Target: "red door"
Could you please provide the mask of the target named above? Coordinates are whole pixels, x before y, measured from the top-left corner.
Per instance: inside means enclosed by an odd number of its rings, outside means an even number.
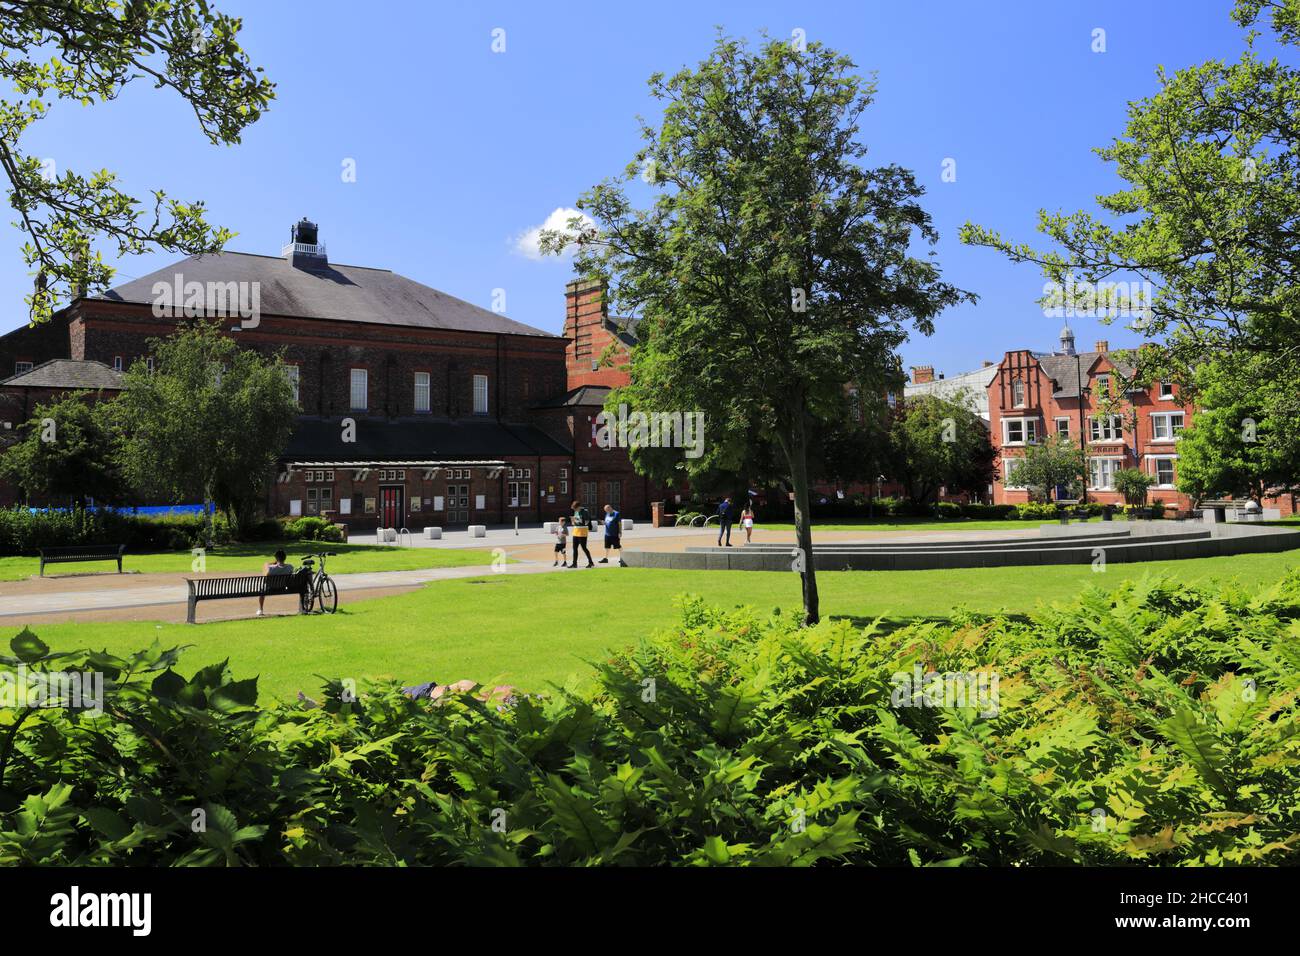
[[[387,528],[400,528],[404,526],[403,501],[403,489],[399,487],[380,487],[380,526]]]

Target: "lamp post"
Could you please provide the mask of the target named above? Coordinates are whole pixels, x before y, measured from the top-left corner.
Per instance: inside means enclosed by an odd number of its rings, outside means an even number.
[[[1076,377],[1078,392],[1079,414],[1079,440],[1084,462],[1081,480],[1081,503],[1086,505],[1088,501],[1087,493],[1088,469],[1086,439],[1086,426],[1084,410],[1084,398],[1090,391],[1084,384],[1081,369],[1081,356],[1076,352]]]

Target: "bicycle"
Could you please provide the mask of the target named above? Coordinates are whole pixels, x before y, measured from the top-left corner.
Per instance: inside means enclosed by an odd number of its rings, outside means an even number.
[[[319,613],[333,613],[337,610],[338,596],[337,587],[325,570],[325,558],[337,555],[333,551],[306,556],[301,563],[309,576],[308,585],[299,598],[302,613],[312,613],[315,606],[319,606]],[[319,567],[312,568],[319,557]]]

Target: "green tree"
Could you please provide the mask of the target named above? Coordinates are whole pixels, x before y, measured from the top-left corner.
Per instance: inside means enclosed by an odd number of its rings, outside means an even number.
[[[21,489],[27,498],[39,496],[55,501],[69,501],[76,507],[84,507],[89,498],[107,504],[119,504],[125,499],[125,485],[114,454],[114,438],[106,403],[91,404],[86,399],[87,393],[77,393],[35,408],[31,417],[20,425],[21,438],[0,455],[0,477]]]
[[[1272,379],[1293,381],[1300,351],[1300,285],[1294,281],[1300,256],[1300,191],[1295,187],[1300,164],[1300,68],[1292,61],[1261,57],[1254,48],[1260,35],[1253,29],[1266,13],[1274,39],[1283,49],[1300,45],[1300,0],[1237,0],[1232,16],[1248,32],[1244,54],[1235,62],[1213,60],[1169,74],[1159,68],[1157,92],[1130,104],[1124,134],[1098,151],[1127,186],[1098,200],[1102,215],[1040,211],[1039,228],[1055,247],[1045,252],[1005,240],[995,231],[969,223],[962,230],[963,241],[997,248],[1015,261],[1037,263],[1054,287],[1045,291],[1044,303],[1130,315],[1130,327],[1149,337],[1163,337],[1165,349],[1144,350],[1142,357],[1154,365],[1147,371],[1185,381],[1199,364],[1228,351],[1266,356],[1256,371]],[[1104,286],[1117,280],[1150,282],[1150,297]]]
[[[1077,498],[1082,490],[1086,463],[1083,450],[1066,435],[1058,433],[1037,444],[1027,446],[1014,475],[1015,486],[1028,488],[1031,499],[1040,502],[1051,501],[1054,489],[1064,487],[1071,498]]]
[[[273,85],[252,66],[237,40],[242,21],[214,10],[208,0],[151,3],[144,0],[65,0],[61,2],[13,2],[0,5],[0,76],[12,82],[13,94],[0,100],[0,164],[9,184],[9,200],[27,240],[22,254],[36,277],[34,290],[27,300],[33,322],[48,318],[57,300],[79,288],[95,290],[108,286],[114,271],[90,245],[98,238],[115,244],[117,255],[137,254],[151,247],[190,254],[219,250],[233,234],[205,223],[203,203],[172,200],[161,191],[153,191],[151,209],[118,189],[115,174],[103,169],[86,175],[56,168],[19,148],[23,132],[45,117],[54,102],[64,99],[84,106],[115,100],[134,79],[169,88],[190,103],[204,135],[215,144],[238,144],[243,129],[257,120],[273,96]]]
[[[639,316],[638,343],[631,351],[629,395],[639,410],[705,410],[707,437],[717,461],[741,461],[756,424],[760,441],[777,449],[793,491],[798,544],[806,561],[802,591],[807,622],[819,619],[809,508],[809,445],[816,422],[836,419],[850,384],[864,393],[884,391],[896,368],[894,349],[907,338],[909,324],[928,334],[938,311],[971,296],[942,281],[934,258],[913,256],[914,248],[937,241],[913,174],[899,166],[863,167],[866,146],[857,140],[859,118],[873,98],[874,86],[854,74],[852,61],[814,42],[802,50],[784,42],[765,42],[757,52],[741,42],[720,37],[707,61],[669,77],[657,73],[650,80],[651,95],[665,104],[658,128],[642,123],[643,145],[620,177],[605,181],[583,195],[568,230],[543,235],[543,248],[554,253],[576,244],[578,273],[610,282],[611,303],[620,314]],[[641,177],[656,194],[649,208],[635,209],[625,185]]]
[[[1260,355],[1245,364],[1228,357],[1198,368],[1193,384],[1199,407],[1178,444],[1177,482],[1179,489],[1197,499],[1222,495],[1248,497],[1260,502],[1268,491],[1293,491],[1300,488],[1300,399],[1293,384],[1267,378],[1259,374],[1256,367],[1271,364],[1271,358]]]
[[[888,452],[884,472],[901,483],[910,502],[920,504],[936,500],[940,489],[982,492],[991,479],[996,454],[989,440],[988,427],[965,395],[952,400],[926,394],[902,402],[889,425],[887,440]]]
[[[246,529],[256,512],[279,455],[288,442],[298,410],[283,365],[252,350],[239,348],[214,322],[197,322],[181,327],[174,335],[149,341],[156,363],[153,373],[140,360],[125,373],[126,388],[121,398],[111,405],[122,436],[119,453],[123,471],[136,489],[171,502],[201,500],[223,508],[237,532]]]

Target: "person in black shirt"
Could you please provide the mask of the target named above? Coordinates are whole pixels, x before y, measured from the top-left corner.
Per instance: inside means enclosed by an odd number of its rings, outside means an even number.
[[[731,547],[730,536],[733,521],[731,500],[729,496],[724,498],[718,507],[717,513],[720,519],[719,528],[718,546],[723,546],[724,533],[726,540],[726,546]]]
[[[586,556],[588,562],[587,567],[594,567],[594,562],[588,548],[587,540],[590,526],[590,520],[589,511],[577,501],[572,504],[573,509],[572,524],[572,537],[573,543],[571,568],[577,568],[579,547]]]

